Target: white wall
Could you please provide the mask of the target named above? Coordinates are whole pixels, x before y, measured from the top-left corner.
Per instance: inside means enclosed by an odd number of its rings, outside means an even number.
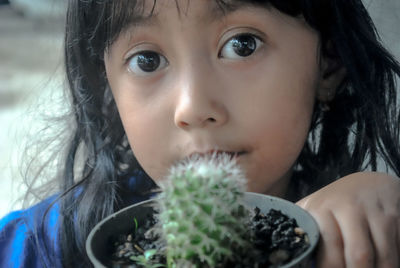
[[[400,60],[400,0],[363,0],[365,5],[370,12],[371,16],[375,23],[382,39],[384,43],[388,46],[389,50]]]

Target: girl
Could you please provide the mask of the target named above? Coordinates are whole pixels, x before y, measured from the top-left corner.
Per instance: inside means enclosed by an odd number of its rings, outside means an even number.
[[[322,238],[317,253],[317,267],[396,267],[400,265],[399,255],[400,183],[396,177],[376,172],[379,161],[385,163],[386,171],[400,177],[399,117],[395,80],[400,74],[400,66],[381,45],[370,18],[360,0],[271,0],[267,1],[211,0],[194,1],[182,0],[141,1],[127,0],[102,1],[94,0],[69,0],[65,44],[66,67],[74,122],[62,174],[58,176],[61,192],[28,209],[12,213],[0,222],[1,267],[89,267],[84,247],[86,237],[95,224],[108,215],[126,206],[150,197],[150,193],[174,163],[196,153],[226,152],[238,155],[238,160],[248,177],[250,191],[280,196],[295,201],[313,215],[319,224]]]

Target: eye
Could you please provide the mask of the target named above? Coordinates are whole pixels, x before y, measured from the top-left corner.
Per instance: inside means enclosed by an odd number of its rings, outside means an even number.
[[[130,71],[138,75],[145,75],[159,70],[160,69],[165,68],[168,64],[168,63],[165,57],[156,52],[152,51],[142,51],[135,54],[131,57],[128,60],[128,67]]]
[[[247,33],[245,34],[240,34],[235,36],[227,41],[222,48],[218,56],[222,58],[237,59],[247,57],[254,53],[263,43],[261,39],[257,37],[252,34]]]

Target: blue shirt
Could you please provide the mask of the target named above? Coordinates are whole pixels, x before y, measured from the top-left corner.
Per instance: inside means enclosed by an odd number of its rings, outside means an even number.
[[[58,245],[58,227],[59,207],[57,203],[51,207],[44,221],[43,230],[41,223],[44,215],[50,204],[57,198],[53,196],[28,209],[12,212],[0,220],[0,267],[51,267],[61,267],[60,260],[60,253]]]
[[[61,252],[58,239],[59,229],[60,208],[59,203],[55,203],[57,196],[54,195],[27,209],[12,212],[0,220],[0,268],[23,268],[49,267],[53,268],[62,267],[61,260]],[[143,196],[138,194],[142,191],[146,191],[156,185],[153,182],[146,179],[137,179],[143,176],[137,176],[126,179],[124,185],[126,190],[122,195],[124,202],[124,206],[130,205],[143,200],[150,198],[152,194]],[[47,210],[48,211],[44,220],[44,224],[42,224],[43,218]]]

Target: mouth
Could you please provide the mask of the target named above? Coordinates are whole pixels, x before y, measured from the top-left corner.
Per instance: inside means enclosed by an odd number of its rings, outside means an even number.
[[[189,155],[189,158],[196,157],[220,157],[227,156],[232,159],[237,159],[241,156],[247,153],[246,151],[233,151],[215,150],[209,150],[205,152],[195,152]]]

